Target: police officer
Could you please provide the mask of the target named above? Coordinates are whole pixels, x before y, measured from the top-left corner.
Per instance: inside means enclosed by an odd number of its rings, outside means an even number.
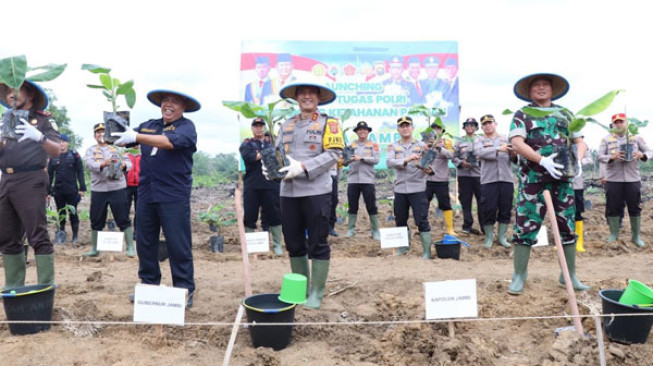
[[[297,101],[301,112],[283,123],[276,144],[283,148],[290,162],[288,166],[281,168],[280,172],[287,172],[281,184],[281,213],[283,233],[290,260],[292,272],[302,274],[310,278],[309,295],[305,306],[311,308],[320,308],[330,264],[330,247],[327,241],[329,230],[329,212],[331,205],[332,180],[329,171],[339,158],[344,147],[344,139],[337,120],[318,112],[318,106],[330,103],[336,98],[335,92],[320,84],[299,82],[285,86],[280,92],[281,98],[291,98]],[[313,260],[309,274],[309,258]]]
[[[121,145],[140,144],[142,153],[141,170],[138,193],[139,198],[136,211],[139,221],[137,236],[137,249],[139,260],[139,277],[142,283],[160,285],[161,273],[158,258],[159,237],[161,229],[165,235],[170,262],[173,286],[188,289],[187,307],[192,307],[195,288],[190,217],[190,200],[192,185],[192,177],[193,155],[196,151],[197,135],[193,122],[183,116],[184,112],[195,112],[201,108],[200,102],[188,95],[177,91],[159,89],[148,92],[147,97],[149,101],[161,109],[162,118],[150,120],[142,123],[134,130],[129,129],[125,132],[111,134],[120,137],[115,143]]]
[[[72,243],[77,243],[78,239],[79,219],[77,213],[77,205],[86,192],[86,187],[84,173],[84,169],[81,156],[77,151],[69,149],[69,136],[61,132],[60,137],[62,147],[61,154],[58,158],[49,159],[48,168],[50,194],[54,196],[56,207],[59,214],[59,230],[55,235],[55,240],[54,244],[65,244],[66,240],[65,228],[66,216],[62,209],[69,205],[75,208],[68,212],[70,219],[72,234]]]
[[[578,174],[573,180],[572,185],[574,190],[575,204],[575,232],[577,236],[576,247],[577,252],[585,252],[583,244],[584,240],[583,219],[582,213],[585,211],[584,198],[584,180],[582,174]],[[580,157],[582,165],[591,164],[593,163],[592,157],[586,144],[583,140],[581,143],[584,144],[586,149],[585,156]]]
[[[134,257],[133,230],[127,209],[126,182],[124,172],[131,169],[131,161],[125,156],[123,151],[113,145],[109,145],[104,139],[105,124],[101,122],[94,125],[93,130],[97,144],[90,147],[86,150],[84,159],[86,167],[90,171],[91,185],[91,202],[90,209],[92,248],[82,256],[94,257],[99,255],[97,248],[98,232],[103,230],[106,223],[108,206],[110,208],[118,227],[124,234],[126,245],[126,250],[125,254],[129,257]]]
[[[607,242],[613,242],[619,239],[619,217],[623,212],[625,206],[627,206],[631,227],[631,241],[637,246],[642,248],[645,244],[641,237],[641,179],[639,169],[639,161],[646,161],[653,156],[653,153],[640,135],[631,135],[627,137],[626,133],[628,126],[628,122],[625,113],[620,113],[612,116],[612,122],[614,126],[614,132],[602,139],[599,151],[599,160],[605,164],[606,192],[606,213],[610,229],[610,235]],[[626,144],[630,144],[632,151],[632,159],[627,159],[623,148]]]
[[[438,208],[443,211],[443,215],[447,234],[455,235],[453,224],[453,210],[450,202],[449,189],[449,178],[450,174],[449,167],[449,161],[453,158],[454,152],[453,144],[451,140],[443,136],[445,129],[434,123],[431,126],[440,138],[436,141],[433,141],[436,145],[437,154],[431,166],[431,171],[427,177],[426,195],[429,205],[435,193],[438,201]]]
[[[54,284],[54,250],[47,231],[46,208],[46,197],[48,193],[48,178],[46,168],[48,155],[58,157],[61,152],[58,128],[48,113],[44,112],[48,105],[48,97],[41,87],[34,83],[26,80],[17,92],[5,84],[0,84],[0,103],[7,108],[12,108],[3,115],[3,123],[10,123],[13,117],[16,125],[10,136],[3,134],[0,144],[0,169],[2,173],[0,184],[0,250],[3,256],[5,279],[4,290],[25,285],[26,266],[25,253],[23,247],[23,234],[26,234],[29,243],[35,251],[38,284]]]
[[[506,238],[506,233],[510,221],[514,191],[514,177],[511,167],[511,161],[517,163],[517,154],[507,142],[507,137],[496,132],[496,121],[490,113],[480,118],[484,135],[476,140],[475,150],[481,160],[481,186],[482,196],[479,210],[483,210],[483,223],[485,238],[484,246],[488,249],[492,247],[494,236],[494,225],[495,221],[499,222],[497,237],[499,244],[505,247],[511,247]]]
[[[430,226],[428,220],[428,201],[426,193],[426,173],[416,165],[427,148],[424,143],[413,138],[414,127],[412,117],[404,116],[397,120],[397,129],[401,138],[388,146],[386,164],[389,169],[395,169],[394,193],[394,207],[395,223],[397,227],[406,227],[409,214],[409,208],[412,208],[415,223],[419,230],[422,247],[422,258],[431,259],[431,239]],[[409,250],[409,246],[398,248],[397,253],[399,256]]]
[[[262,208],[273,239],[273,250],[276,256],[282,256],[282,235],[279,194],[280,186],[279,182],[267,180],[262,174],[261,151],[271,147],[270,138],[265,136],[265,122],[262,118],[258,117],[251,122],[252,138],[245,139],[239,149],[242,158],[245,164],[246,172],[244,178],[244,224],[246,232],[254,232],[257,226],[259,210]]]
[[[456,142],[454,146],[454,156],[452,160],[457,169],[457,174],[459,198],[463,213],[463,220],[462,231],[467,234],[481,234],[478,230],[473,228],[472,199],[475,197],[477,205],[477,217],[482,229],[482,213],[480,204],[481,198],[480,172],[481,170],[480,165],[474,150],[474,142],[478,136],[475,134],[479,126],[475,118],[471,117],[462,123],[465,135]]]
[[[345,236],[350,237],[355,236],[355,227],[357,219],[360,195],[362,194],[370,221],[371,232],[373,239],[380,240],[378,212],[376,201],[374,179],[375,175],[374,166],[380,161],[380,150],[378,144],[368,140],[369,133],[373,130],[365,121],[360,121],[353,130],[358,136],[358,140],[349,145],[353,150],[353,160],[349,164],[349,170],[347,178],[347,196],[349,205],[348,214],[348,230]]]
[[[127,156],[131,163],[132,167],[126,174],[127,194],[127,213],[131,212],[132,202],[133,202],[135,211],[138,199],[138,190],[140,170],[140,162],[141,158],[140,149],[140,145],[137,144],[131,148],[132,152],[128,152]],[[134,216],[133,224],[134,230],[134,240],[136,233],[136,217]]]
[[[510,129],[509,138],[514,150],[522,157],[520,161],[521,175],[516,212],[513,241],[514,247],[514,272],[508,292],[517,295],[522,293],[526,278],[531,246],[537,242],[536,238],[547,210],[543,194],[545,189],[550,191],[556,212],[556,218],[560,232],[565,256],[573,287],[577,291],[589,289],[576,276],[575,268],[576,250],[575,246],[576,238],[574,231],[574,193],[570,178],[562,177],[560,170],[563,166],[554,162],[554,147],[567,146],[567,136],[575,140],[580,156],[584,155],[585,146],[581,144],[582,138],[577,134],[569,135],[568,126],[572,119],[572,115],[567,110],[551,102],[566,94],[569,88],[568,81],[559,75],[544,73],[525,76],[515,84],[514,91],[517,97],[530,103],[530,107],[555,109],[548,115],[537,118],[526,114],[520,110],[514,114]],[[564,283],[562,276],[559,282]]]

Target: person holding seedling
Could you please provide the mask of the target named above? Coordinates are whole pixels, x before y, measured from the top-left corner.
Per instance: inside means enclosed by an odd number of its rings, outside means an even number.
[[[472,199],[475,197],[477,205],[477,216],[479,224],[482,228],[483,223],[482,218],[482,212],[480,204],[481,200],[481,168],[474,149],[474,144],[478,136],[476,135],[479,125],[475,118],[469,117],[463,123],[463,129],[466,135],[459,139],[454,146],[454,156],[452,160],[457,169],[458,189],[458,197],[461,204],[463,215],[463,219],[462,232],[468,234],[481,234],[478,230],[473,228]]]
[[[599,160],[605,164],[606,214],[610,229],[610,235],[607,242],[613,242],[619,239],[619,216],[627,205],[631,228],[631,241],[637,246],[642,248],[645,244],[641,237],[641,179],[639,169],[639,161],[646,161],[652,157],[653,153],[641,136],[637,135],[631,128],[629,132],[629,122],[624,113],[612,115],[613,132],[602,139],[599,151]],[[630,148],[629,155],[625,150]]]
[[[25,253],[23,246],[23,235],[26,234],[29,244],[34,248],[36,263],[38,284],[54,284],[54,248],[47,231],[46,198],[48,194],[48,176],[46,170],[48,156],[59,157],[61,149],[58,126],[46,111],[49,101],[48,96],[39,85],[26,79],[17,90],[4,83],[0,83],[0,103],[8,109],[3,116],[3,126],[0,147],[0,168],[2,172],[2,179],[0,183],[0,250],[3,256],[5,279],[3,290],[25,285],[26,266]],[[16,128],[9,134],[5,134],[7,125],[13,118]]]
[[[354,141],[350,145],[354,151],[353,161],[349,163],[349,172],[347,178],[347,196],[349,205],[348,214],[348,230],[345,237],[353,237],[355,234],[355,227],[357,219],[360,195],[362,194],[370,221],[370,225],[372,237],[376,240],[380,240],[378,212],[376,204],[375,188],[374,184],[375,180],[375,175],[374,166],[380,161],[380,149],[377,143],[369,141],[368,137],[372,129],[365,121],[359,121],[353,130],[358,135],[358,140]]]
[[[280,97],[294,99],[300,107],[300,113],[286,120],[282,125],[276,143],[285,153],[289,164],[278,171],[285,174],[280,188],[282,226],[286,247],[289,254],[292,273],[304,274],[309,279],[308,300],[303,306],[316,309],[320,308],[325,289],[330,263],[330,247],[327,239],[329,232],[329,215],[331,204],[332,181],[330,170],[340,157],[344,146],[344,138],[338,120],[318,112],[318,106],[329,104],[335,100],[336,96],[332,90],[320,84],[299,82],[285,86],[280,92]],[[313,260],[309,272],[309,259]],[[269,174],[264,164],[264,174]]]
[[[492,114],[486,114],[480,119],[484,135],[475,141],[475,150],[481,162],[481,176],[480,180],[482,196],[479,208],[482,212],[485,239],[484,246],[488,249],[492,247],[494,238],[494,223],[498,221],[497,239],[499,244],[505,247],[511,247],[506,238],[507,229],[510,222],[514,190],[514,177],[511,167],[511,162],[517,163],[517,155],[507,141],[507,137],[496,132],[496,121]]]
[[[437,154],[430,168],[430,171],[426,179],[426,195],[429,206],[434,194],[438,201],[438,208],[443,211],[443,215],[447,234],[455,235],[453,223],[453,210],[450,202],[449,189],[449,179],[450,175],[449,162],[454,156],[454,148],[451,139],[442,136],[447,130],[434,122],[430,127],[435,130],[436,139],[430,142],[430,144],[435,144],[435,149]]]
[[[263,118],[259,117],[253,119],[251,123],[252,137],[244,140],[239,149],[245,165],[246,172],[244,178],[244,224],[246,232],[252,232],[256,230],[259,212],[261,208],[265,214],[265,219],[273,238],[273,250],[276,256],[282,256],[282,233],[279,195],[280,185],[278,181],[265,179],[262,173],[261,150],[271,147],[270,138],[265,136],[265,122]]]
[[[419,230],[422,247],[422,259],[431,259],[431,230],[428,218],[428,211],[429,201],[426,194],[426,177],[428,173],[418,167],[418,163],[427,147],[424,143],[413,138],[414,127],[412,117],[404,116],[397,120],[397,130],[402,138],[388,146],[386,162],[388,169],[395,169],[394,194],[394,207],[395,223],[397,227],[407,226],[409,209],[412,208],[415,223]],[[402,255],[409,250],[409,246],[398,248],[396,255]]]
[[[554,162],[556,155],[554,148],[559,147],[568,148],[568,140],[572,138],[578,149],[578,155],[583,156],[586,146],[579,143],[583,140],[579,133],[570,134],[568,129],[573,117],[570,111],[552,103],[566,94],[569,88],[567,80],[557,74],[539,73],[523,77],[514,85],[514,93],[518,98],[530,103],[528,107],[535,108],[547,114],[540,117],[535,117],[520,110],[514,114],[510,128],[509,138],[513,148],[520,156],[520,181],[513,238],[514,250],[514,271],[508,293],[517,295],[521,294],[527,277],[527,271],[531,248],[537,241],[537,236],[547,210],[543,194],[544,190],[549,190],[552,197],[566,260],[573,287],[576,291],[586,290],[590,287],[582,284],[576,276],[575,265],[576,255],[574,225],[574,194],[571,182],[572,178],[563,178],[561,171],[564,165]],[[570,164],[579,164],[578,160]]]

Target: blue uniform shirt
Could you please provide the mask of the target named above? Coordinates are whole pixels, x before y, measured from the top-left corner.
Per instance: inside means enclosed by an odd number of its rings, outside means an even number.
[[[197,136],[193,122],[185,118],[181,118],[165,126],[162,119],[150,120],[141,124],[135,131],[142,134],[158,135],[163,134],[169,139],[173,146],[171,150],[156,148],[145,144],[141,144],[141,167],[138,190],[138,199],[144,203],[167,203],[186,200],[190,199],[192,184],[192,176],[193,154],[196,150]]]

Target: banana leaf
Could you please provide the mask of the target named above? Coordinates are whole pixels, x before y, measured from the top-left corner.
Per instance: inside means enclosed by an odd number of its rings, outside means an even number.
[[[550,108],[538,107],[524,107],[520,110],[524,113],[530,116],[535,118],[539,118],[547,116],[561,110],[561,108],[557,107]]]
[[[98,74],[105,73],[105,74],[110,72],[111,70],[112,69],[108,68],[92,64],[83,64],[81,68],[82,70],[86,70],[91,72],[92,73]]]
[[[577,115],[592,116],[602,112],[609,107],[609,106],[613,101],[616,95],[626,90],[618,89],[620,90],[614,90],[609,92],[600,98],[591,103],[579,111],[578,111]]]
[[[39,73],[28,76],[27,79],[34,82],[41,82],[50,81],[56,78],[63,73],[67,65],[67,64],[58,65],[52,64],[47,65],[34,68],[30,68],[30,71],[43,70],[45,71]]]
[[[27,61],[25,55],[16,56],[5,58],[0,60],[0,78],[9,88],[17,89],[21,87],[25,79],[25,76],[27,72]]]

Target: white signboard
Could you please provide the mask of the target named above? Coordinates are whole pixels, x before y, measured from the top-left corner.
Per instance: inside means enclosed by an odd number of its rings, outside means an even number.
[[[137,284],[135,288],[133,321],[142,323],[157,324],[184,325],[185,315],[186,300],[188,289],[153,285]]]
[[[122,252],[123,249],[124,233],[122,232],[98,231],[97,250],[102,251],[118,252]]]
[[[466,280],[457,280],[433,282],[424,282],[425,296],[426,319],[441,319],[454,318],[477,317],[478,315],[476,279],[470,279]]]
[[[381,244],[381,248],[392,248],[409,246],[408,231],[407,227],[397,227],[395,228],[381,228],[380,231]]]
[[[269,237],[268,232],[253,232],[251,233],[246,233],[245,236],[246,236],[247,252],[248,254],[257,253],[265,253],[269,252]]]
[[[549,242],[548,241],[548,231],[547,227],[543,224],[540,229],[537,236],[537,243],[532,247],[547,246],[548,246]]]

